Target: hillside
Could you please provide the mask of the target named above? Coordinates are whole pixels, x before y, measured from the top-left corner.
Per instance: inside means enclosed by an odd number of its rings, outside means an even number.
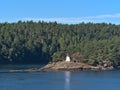
[[[109,24],[103,23],[90,23],[70,24],[72,25],[64,24],[59,24],[56,22],[51,22],[47,23],[42,21],[38,22],[34,22],[32,21],[24,22],[20,21],[16,23],[0,23],[0,63],[3,64],[17,64],[40,63],[57,62],[65,59],[65,52],[69,52],[73,60],[77,60],[77,62],[87,63],[87,64],[95,66],[99,65],[104,66],[104,65],[109,67],[110,66],[118,67],[120,64],[120,25]]]

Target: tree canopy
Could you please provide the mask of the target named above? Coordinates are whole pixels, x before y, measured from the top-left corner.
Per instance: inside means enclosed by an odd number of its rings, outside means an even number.
[[[49,22],[49,23],[42,21],[37,22],[29,21],[24,22],[20,21],[16,22],[18,23],[0,23],[0,62],[1,64],[5,64],[14,63],[12,64],[21,63],[46,63],[52,61],[64,60],[65,58],[65,52],[70,52],[71,55],[77,52],[79,52],[82,58],[80,60],[81,62],[85,62],[89,64],[95,65],[100,64],[102,65],[106,61],[108,65],[119,66],[120,64],[120,25],[109,24],[103,23],[83,23],[85,22],[78,24],[60,24],[56,22]]]

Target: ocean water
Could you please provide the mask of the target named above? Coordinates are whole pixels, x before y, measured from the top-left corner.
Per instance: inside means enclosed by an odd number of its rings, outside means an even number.
[[[1,69],[0,72],[0,90],[120,90],[120,72],[119,70],[109,71],[87,71],[71,72],[67,71],[55,72],[7,72],[10,70],[6,69]]]

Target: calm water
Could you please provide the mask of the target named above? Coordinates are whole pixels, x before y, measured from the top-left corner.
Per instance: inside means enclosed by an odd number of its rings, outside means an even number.
[[[100,72],[91,71],[69,72],[70,71],[62,72],[28,72],[23,72],[13,73],[7,72],[7,69],[1,69],[0,72],[0,90],[120,90],[120,72],[119,70],[113,71],[98,71]]]

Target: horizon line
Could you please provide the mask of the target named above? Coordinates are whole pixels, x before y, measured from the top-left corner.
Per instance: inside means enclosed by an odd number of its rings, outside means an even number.
[[[88,22],[97,23],[107,23],[120,24],[120,22],[116,21],[119,19],[120,19],[120,13],[116,13],[118,14],[106,14],[102,15],[90,16],[74,17],[60,17],[46,18],[32,17],[18,18],[14,19],[16,18],[10,18],[10,20],[0,20],[0,22],[11,22],[26,21],[32,21],[36,22],[40,21],[51,22],[55,22],[56,20],[57,23],[70,24],[76,24],[84,22],[85,23],[90,23]]]

